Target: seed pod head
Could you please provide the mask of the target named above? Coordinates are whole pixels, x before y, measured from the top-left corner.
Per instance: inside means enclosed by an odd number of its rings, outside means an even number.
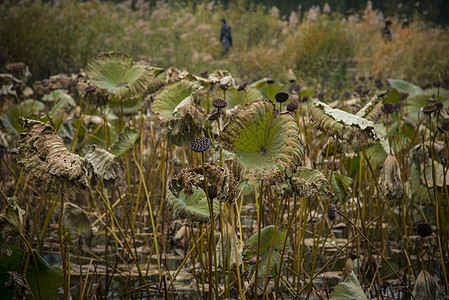
[[[296,110],[298,107],[298,103],[299,102],[295,101],[290,103],[287,105],[287,111],[292,112],[296,111]]]
[[[394,106],[395,111],[400,110],[402,106],[402,103],[395,103]]]
[[[200,74],[203,78],[207,78],[208,76],[208,70],[205,70],[201,73]]]
[[[191,150],[195,151],[196,152],[203,152],[209,149],[210,145],[210,141],[208,138],[204,137],[200,137],[191,142],[190,146]]]
[[[307,102],[309,99],[309,95],[305,95],[301,100],[303,102]]]
[[[376,79],[375,81],[375,85],[377,89],[382,89],[384,85],[381,79]]]
[[[338,211],[335,205],[334,204],[330,204],[328,205],[327,214],[328,216],[331,221],[332,221],[337,217],[337,213]]]
[[[351,97],[351,93],[349,92],[344,92],[343,95],[344,98],[349,99]]]
[[[441,81],[438,80],[434,82],[433,85],[433,86],[437,88],[441,87],[442,84]]]
[[[382,97],[386,96],[387,92],[385,91],[378,94],[379,99],[380,98],[384,98]]]
[[[431,114],[437,110],[437,107],[434,105],[429,105],[424,107],[423,106],[422,110],[425,114],[429,115]]]
[[[361,94],[363,95],[367,95],[370,91],[370,88],[366,88],[368,89],[363,90]]]
[[[96,90],[96,86],[90,85],[88,85],[85,89],[84,91],[87,93],[90,93],[95,91]]]
[[[427,98],[427,101],[430,102],[437,102],[438,99],[434,97],[436,96],[434,95],[431,97]]]
[[[328,170],[332,170],[333,169],[335,171],[339,170],[340,166],[340,161],[337,159],[333,160],[335,159],[330,159],[329,161],[328,159],[327,166]]]
[[[277,102],[282,103],[288,100],[289,96],[288,92],[280,91],[275,94],[275,98]]]
[[[302,88],[302,86],[300,85],[296,85],[292,87],[292,90],[296,92],[299,92]]]
[[[246,87],[248,83],[247,80],[245,80],[238,86],[237,91],[241,91],[245,90]]]
[[[269,84],[273,84],[274,83],[274,79],[270,78],[266,79],[266,82]]]
[[[217,98],[212,101],[213,106],[217,108],[225,108],[227,105],[226,101],[222,99]]]
[[[257,261],[257,259],[260,263],[263,259],[263,257],[261,256],[257,257],[259,256],[255,256],[253,257],[247,262],[251,265],[256,265]]]
[[[296,79],[292,78],[291,79],[290,77],[289,82],[292,83],[296,82]]]
[[[340,230],[346,229],[347,227],[347,225],[345,223],[341,222],[333,226],[333,229]]]
[[[409,93],[404,92],[400,92],[400,98],[401,100],[405,100],[409,97]]]
[[[435,106],[437,110],[439,110],[443,109],[444,106],[443,103],[439,102],[434,104],[436,105]]]
[[[432,228],[428,223],[424,222],[421,222],[417,224],[416,229],[416,233],[420,236],[424,238],[425,237],[432,235]]]
[[[329,86],[330,84],[329,80],[325,79],[323,81],[323,86]]]
[[[395,109],[393,104],[389,103],[384,103],[382,107],[382,112],[385,114],[389,114],[393,113]]]
[[[359,81],[363,82],[367,79],[363,76],[360,76],[359,79]]]
[[[214,121],[218,119],[219,114],[218,112],[214,112],[210,114],[208,118],[209,121]]]

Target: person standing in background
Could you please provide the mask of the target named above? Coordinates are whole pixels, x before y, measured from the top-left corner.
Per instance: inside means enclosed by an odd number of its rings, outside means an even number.
[[[221,29],[220,32],[220,41],[222,44],[224,48],[224,52],[223,52],[222,56],[225,56],[229,50],[230,47],[232,47],[232,41],[231,28],[226,22],[226,18],[225,20],[224,18],[220,20]]]
[[[392,24],[392,22],[388,20],[385,22],[385,26],[386,27],[382,28],[382,37],[383,37],[385,41],[390,42],[392,40],[392,36],[391,33],[390,28]]]
[[[410,28],[409,27],[409,23],[408,21],[404,21],[402,24],[402,25],[398,30],[397,34],[399,35],[397,36],[410,36],[411,34]]]

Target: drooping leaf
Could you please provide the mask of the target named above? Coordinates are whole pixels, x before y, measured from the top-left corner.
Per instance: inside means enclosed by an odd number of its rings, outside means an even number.
[[[228,264],[233,269],[236,265],[240,266],[243,260],[242,251],[242,247],[238,238],[233,228],[229,223],[223,227],[223,237],[220,236],[220,239],[217,244],[218,265],[223,268],[227,268]]]
[[[85,71],[89,79],[91,84],[106,90],[115,98],[122,100],[129,98],[134,98],[142,96],[146,92],[148,87],[151,82],[163,69],[152,67],[142,61],[136,62],[132,62],[132,58],[126,54],[115,52],[108,52],[100,55],[89,62]]]
[[[177,107],[187,98],[191,96],[193,92],[199,88],[198,84],[187,81],[180,81],[173,84],[168,85],[156,94],[155,99],[151,107],[154,112],[160,115],[161,119],[164,120],[174,118],[176,117]]]
[[[350,186],[352,183],[352,178],[344,175],[339,174],[334,172],[332,175],[331,186],[333,191],[338,199],[342,201],[346,200],[346,198],[350,195],[352,190]]]
[[[422,90],[420,87],[413,84],[409,82],[403,81],[405,80],[391,79],[387,79],[391,86],[402,92],[403,92],[407,93],[411,95],[418,94],[422,92]]]
[[[100,178],[103,179],[106,186],[115,185],[119,185],[123,178],[123,173],[119,163],[118,162],[115,155],[103,149],[99,146],[95,145],[91,145],[88,151],[85,156],[85,160],[87,164],[86,168],[90,175],[92,185],[95,185],[97,180]]]
[[[55,132],[52,126],[37,120],[25,119],[24,124],[28,131],[21,134],[19,142],[19,155],[17,159],[18,163],[24,167],[30,174],[37,187],[44,191],[61,195],[70,194],[88,187],[86,171],[78,155],[72,153],[67,149],[62,140]]]
[[[134,144],[138,142],[140,138],[140,134],[139,130],[136,129],[131,127],[125,127],[121,133],[119,135],[115,143],[110,147],[109,152],[116,156],[117,157],[121,156],[125,154],[133,148]]]
[[[301,197],[311,198],[317,195],[322,195],[326,197],[330,197],[334,195],[331,187],[328,181],[324,175],[320,171],[312,169],[303,166],[298,168],[296,176],[291,177],[290,179],[293,190]]]
[[[235,110],[230,119],[218,137],[219,144],[225,149],[235,154],[235,172],[240,173],[239,177],[243,179],[254,179],[265,178],[269,181],[277,181],[282,180],[285,172],[293,172],[303,159],[304,151],[303,144],[299,136],[299,132],[297,125],[290,113],[279,113],[272,102],[264,100],[255,102],[242,109]]]
[[[179,196],[175,196],[169,188],[167,191],[166,200],[170,207],[173,214],[175,218],[181,219],[185,218],[191,222],[208,223],[210,220],[209,206],[207,197],[205,192],[203,189],[192,186],[192,195],[187,196],[183,188],[178,195]],[[216,200],[212,200],[213,210],[215,216],[219,211],[219,202]]]
[[[38,269],[36,271],[34,263],[30,263],[29,268],[27,274],[27,280],[36,299],[38,299],[39,291],[37,278],[35,273],[38,273],[39,277],[39,284],[43,300],[52,300],[58,297],[58,289],[62,286],[63,282],[63,273],[61,267],[57,266],[52,266],[47,263],[39,254],[39,253],[33,250],[34,256],[36,259],[37,267]],[[29,295],[26,299],[32,299]]]
[[[397,159],[393,154],[389,154],[385,160],[383,166],[381,173],[378,180],[379,181],[379,185],[383,192],[384,196],[388,199],[400,199],[404,196],[403,185],[400,174],[400,168]]]
[[[416,300],[417,299],[440,300],[446,299],[439,285],[430,273],[424,270],[422,270],[416,279],[414,288],[412,293]]]
[[[322,131],[328,135],[344,140],[347,144],[355,150],[363,146],[371,145],[376,141],[384,139],[384,134],[374,122],[364,118],[339,109],[333,109],[326,104],[317,100],[314,101],[315,106],[309,110],[309,116],[313,126]],[[365,110],[361,113],[364,114]]]
[[[69,231],[70,235],[74,238],[84,236],[91,236],[91,224],[89,219],[84,210],[72,203],[67,202],[64,204],[62,224],[64,228]]]
[[[15,196],[7,199],[8,204],[4,213],[0,214],[0,242],[2,246],[3,244],[1,255],[11,255],[11,251],[6,244],[6,240],[7,236],[15,236],[19,235],[22,231],[22,226],[23,218],[25,211],[19,207]]]
[[[258,263],[258,276],[263,277],[267,276],[267,269],[269,277],[280,273],[280,263],[282,258],[281,255],[285,243],[285,248],[284,252],[290,252],[290,242],[288,237],[285,232],[277,229],[272,224],[262,229],[260,233],[260,239],[259,256],[262,260]],[[246,248],[244,251],[245,260],[257,256],[258,238],[259,233],[254,233],[246,242]],[[271,254],[270,253],[270,247],[272,247]]]
[[[368,300],[355,274],[352,270],[346,278],[345,281],[337,285],[334,290],[331,294],[329,300],[345,300],[349,299],[358,300]]]

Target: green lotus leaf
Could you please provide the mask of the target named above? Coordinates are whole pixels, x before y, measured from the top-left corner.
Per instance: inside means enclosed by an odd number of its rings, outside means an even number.
[[[183,188],[177,197],[169,188],[167,191],[166,199],[172,211],[175,218],[180,219],[187,219],[192,222],[207,223],[210,221],[210,217],[208,200],[205,192],[203,189],[192,186],[192,195],[187,196]],[[217,200],[213,200],[213,210],[215,216],[219,211],[219,203]]]
[[[236,88],[230,88],[226,90],[226,100],[227,104],[226,108],[227,110],[231,110],[237,107],[245,107],[247,104],[247,100],[246,95],[244,91],[239,91],[238,92]],[[258,89],[252,87],[248,87],[247,86],[246,91],[248,93],[248,97],[249,103],[251,103],[255,102],[264,98],[262,94]],[[221,98],[217,95],[216,99],[217,98]]]
[[[151,107],[154,113],[159,114],[163,120],[174,118],[176,115],[178,106],[182,106],[186,101],[192,101],[193,104],[193,100],[189,100],[193,92],[194,92],[199,88],[199,84],[194,83],[187,81],[180,81],[173,84],[168,85],[155,95],[155,100]],[[185,102],[182,104],[183,100]]]
[[[288,171],[292,173],[301,162],[304,154],[304,147],[299,135],[299,131],[296,123],[292,116],[288,113],[283,113],[279,114],[274,105],[271,101],[264,100],[255,102],[242,109],[235,110],[230,119],[219,136],[218,141],[222,148],[235,154],[236,165],[240,174],[241,178],[254,179],[265,178],[269,181],[275,182],[281,180],[284,176],[284,172]]]
[[[262,229],[260,233],[260,240],[259,255],[262,259],[258,265],[258,276],[263,277],[267,276],[267,269],[270,277],[280,273],[280,263],[282,258],[281,256],[285,243],[285,248],[284,252],[290,252],[290,240],[284,231],[275,229],[273,224]],[[245,243],[246,247],[243,254],[246,260],[247,260],[257,255],[258,241],[258,237],[259,233],[255,233]],[[270,247],[272,248],[270,257]]]
[[[32,99],[28,99],[23,101],[19,104],[21,111],[28,111],[31,113],[33,113],[41,111],[45,109],[45,104],[39,101]]]
[[[58,297],[58,290],[63,284],[63,273],[61,267],[57,266],[52,266],[47,263],[39,254],[39,253],[33,250],[34,256],[36,258],[37,270],[35,268],[35,264],[31,262],[27,274],[27,280],[34,295],[36,299],[39,299],[39,291],[37,277],[37,273],[39,277],[39,283],[42,299],[46,300],[50,300],[54,299]],[[27,295],[27,299],[31,299],[33,298]]]
[[[422,90],[420,87],[413,84],[409,82],[403,81],[405,80],[391,79],[387,79],[391,86],[402,92],[408,93],[411,95],[418,94],[422,92]]]
[[[43,96],[41,100],[44,102],[54,102],[60,99],[60,95],[63,93],[67,93],[68,91],[65,89],[56,89],[47,94]]]
[[[95,145],[91,145],[89,150],[85,156],[85,162],[87,162],[86,168],[90,175],[91,180],[91,184],[95,185],[98,178],[102,178],[106,186],[114,185],[118,185],[121,181],[123,176],[121,167],[117,160],[115,155],[103,149],[99,146]]]
[[[125,154],[133,148],[134,144],[138,142],[140,138],[140,133],[137,129],[129,127],[125,127],[118,137],[114,144],[110,147],[109,152],[116,156],[117,157],[121,156]]]
[[[28,270],[26,274],[26,279],[32,291],[34,298],[29,294],[24,298],[17,298],[20,299],[35,299],[52,300],[58,297],[58,289],[63,285],[63,276],[62,269],[58,266],[51,266],[41,257],[39,253],[33,250],[33,254],[29,263]],[[2,299],[15,299],[14,297],[19,291],[8,288],[7,285],[18,288],[17,284],[19,284],[18,280],[24,280],[24,278],[11,278],[12,272],[16,272],[19,274],[23,274],[23,266],[25,265],[27,258],[21,249],[14,245],[10,245],[11,249],[11,256],[0,256],[0,294]],[[39,284],[41,293],[39,294],[37,275],[39,276]],[[10,282],[15,279],[17,282]],[[37,261],[33,261],[34,257]],[[35,266],[35,265],[37,265],[37,271]]]
[[[271,84],[269,78],[264,78],[262,79],[252,83],[249,87],[257,88],[262,94],[264,98],[272,101],[276,101],[274,97],[276,93],[282,90],[283,86],[278,80],[277,80],[272,83]]]
[[[439,101],[443,104],[445,108],[449,107],[449,91],[440,88],[439,93],[436,88],[431,89],[427,89],[421,93],[410,96],[406,101],[403,109],[402,109],[405,114],[415,122],[417,122],[419,117],[422,117],[424,114],[421,109],[425,106],[432,104],[426,100],[431,97],[435,97],[439,94]]]
[[[19,123],[20,111],[19,106],[15,104],[13,104],[5,111],[1,118],[2,124],[8,133],[17,137],[22,130],[23,132],[23,130]]]
[[[360,300],[368,300],[358,280],[353,271],[347,276],[344,282],[341,283],[336,286],[329,299],[332,300],[345,300],[349,299]]]
[[[89,79],[91,84],[106,90],[115,98],[122,100],[129,98],[134,98],[142,96],[147,91],[148,87],[153,80],[163,69],[152,67],[142,61],[136,62],[132,62],[132,58],[125,54],[117,52],[108,52],[100,55],[89,62],[85,71]]]
[[[52,121],[55,126],[55,128],[57,131],[62,123],[63,123],[64,113],[71,110],[72,109],[77,106],[76,103],[72,97],[68,94],[61,92],[58,97],[58,101],[52,108],[48,114]]]
[[[331,187],[328,181],[324,175],[320,171],[312,169],[303,166],[298,168],[297,175],[290,179],[293,190],[301,197],[312,198],[318,194],[326,197],[330,197],[334,195]]]

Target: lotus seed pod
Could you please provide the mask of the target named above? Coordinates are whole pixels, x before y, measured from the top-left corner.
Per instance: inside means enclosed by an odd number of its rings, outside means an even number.
[[[336,206],[333,204],[329,204],[328,206],[327,213],[330,220],[333,221],[337,216],[337,211],[338,213]]]
[[[275,97],[276,101],[282,103],[288,100],[289,96],[288,92],[280,91],[276,93]]]
[[[382,108],[382,112],[385,114],[389,114],[393,113],[395,109],[393,104],[389,103],[384,103],[383,107]]]
[[[429,105],[424,107],[423,106],[422,110],[425,114],[429,115],[431,114],[437,110],[437,107],[434,105]]]
[[[217,108],[225,108],[227,105],[226,101],[222,99],[214,99],[212,102],[213,106]]]
[[[245,80],[238,86],[237,91],[240,91],[245,90],[246,87],[248,83],[247,80]]]
[[[203,152],[209,149],[210,145],[210,140],[207,138],[205,137],[201,137],[196,139],[190,144],[191,151],[192,150],[196,152]]]
[[[299,102],[295,101],[290,103],[287,105],[287,111],[292,112],[296,111],[296,110],[298,107],[298,103]]]
[[[416,229],[416,233],[420,236],[424,238],[425,237],[432,235],[432,228],[428,223],[424,222],[421,222],[417,224]]]
[[[443,103],[439,102],[434,104],[436,105],[435,106],[437,110],[440,110],[444,108],[444,107]]]

